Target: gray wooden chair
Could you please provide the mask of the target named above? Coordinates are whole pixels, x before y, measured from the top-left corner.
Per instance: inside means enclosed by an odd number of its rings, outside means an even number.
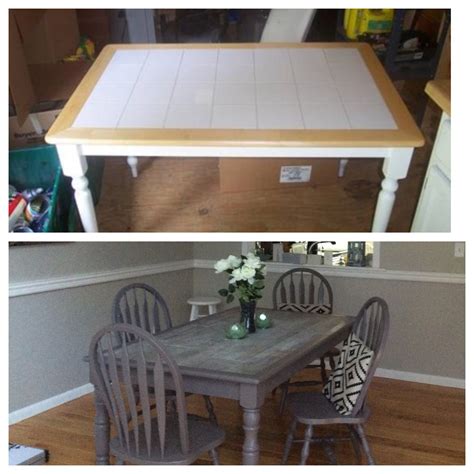
[[[274,286],[272,296],[274,309],[283,309],[289,311],[302,311],[301,305],[305,307],[303,311],[312,312],[319,314],[331,314],[333,307],[333,294],[332,289],[327,279],[321,274],[314,270],[306,268],[295,268],[286,272],[279,277]],[[313,368],[320,369],[321,373],[321,380],[312,380],[291,382],[289,381],[280,386],[281,391],[280,412],[281,414],[285,406],[288,390],[290,386],[306,387],[321,384],[327,380],[326,365],[326,360],[328,360],[331,368],[333,369],[335,365],[335,358],[339,353],[338,348],[334,348],[329,351],[317,362],[310,364],[307,368]]]
[[[331,463],[337,463],[331,446],[337,440],[351,440],[359,463],[361,462],[361,446],[366,456],[368,464],[375,464],[363,427],[364,423],[368,420],[370,413],[366,400],[368,389],[383,352],[387,339],[389,327],[389,312],[387,304],[382,298],[372,297],[361,308],[351,332],[360,339],[374,354],[367,372],[365,380],[360,388],[360,393],[349,415],[341,415],[323,393],[311,392],[296,392],[288,395],[288,407],[292,414],[293,418],[285,445],[282,464],[286,463],[293,442],[303,443],[300,464],[305,464],[308,457],[311,443],[321,443]],[[321,425],[330,425],[333,424],[342,424],[347,425],[350,437],[331,438],[313,437],[313,427]],[[306,426],[304,439],[294,440],[294,436],[298,422]]]
[[[117,464],[122,464],[126,461],[135,464],[191,464],[205,452],[209,452],[214,464],[218,464],[217,447],[224,441],[225,435],[222,429],[205,419],[187,414],[186,404],[182,378],[178,366],[163,346],[145,330],[128,324],[113,324],[101,330],[94,336],[90,345],[89,356],[91,367],[91,376],[97,395],[104,403],[116,435],[110,441],[110,453],[116,458]],[[166,397],[165,378],[167,383],[172,383],[172,388],[176,395],[176,410],[169,414],[166,409]],[[157,405],[153,411],[150,406],[151,396]],[[135,385],[139,387],[138,397],[134,389]]]
[[[141,328],[153,335],[172,327],[170,312],[164,299],[155,288],[143,283],[132,283],[120,289],[114,299],[112,315],[112,323],[124,323]],[[217,420],[212,402],[209,396],[203,396],[206,408],[209,414],[209,418],[213,423],[217,424]],[[173,402],[173,394],[169,391],[168,399]]]

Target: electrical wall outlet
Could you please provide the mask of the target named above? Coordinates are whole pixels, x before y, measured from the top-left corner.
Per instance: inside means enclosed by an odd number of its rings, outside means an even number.
[[[465,243],[463,242],[455,242],[454,245],[454,256],[457,257],[464,257],[465,253]]]

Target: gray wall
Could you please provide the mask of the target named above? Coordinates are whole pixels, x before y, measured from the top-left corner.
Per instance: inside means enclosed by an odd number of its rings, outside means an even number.
[[[454,257],[454,242],[385,242],[381,244],[380,267],[393,270],[406,270],[428,272],[465,273],[465,259]]]
[[[10,412],[75,388],[88,382],[88,367],[81,359],[87,352],[91,336],[101,327],[110,322],[112,300],[118,289],[132,281],[143,281],[157,287],[170,306],[174,325],[185,323],[189,317],[189,307],[185,300],[193,294],[216,294],[217,290],[226,286],[227,278],[211,269],[190,269],[151,276],[49,292],[34,295],[10,298],[9,334]],[[389,369],[458,378],[464,378],[464,285],[386,280],[372,280],[342,277],[330,277],[335,295],[335,311],[353,315],[369,296],[379,295],[387,299],[392,315],[390,339],[381,367]],[[216,260],[231,254],[238,255],[241,251],[241,242],[195,243],[89,243],[42,245],[10,249],[10,283],[17,283],[153,264],[194,258]],[[381,262],[389,268],[422,271],[452,272],[459,267],[452,256],[452,243],[443,244],[383,243]],[[266,281],[266,289],[260,307],[271,306],[271,288],[278,275],[270,273]],[[455,259],[463,263],[465,259]]]
[[[156,263],[173,261],[193,258],[193,243],[141,242],[83,242],[77,243],[41,244],[32,246],[10,247],[10,283],[66,276],[70,275],[132,267],[151,265]]]
[[[189,320],[189,307],[185,301],[192,295],[193,270],[189,269],[144,277],[18,297],[10,298],[9,337],[9,374],[10,412],[88,383],[88,365],[81,360],[87,352],[90,339],[97,330],[110,322],[113,297],[121,287],[134,281],[142,281],[156,287],[166,300],[171,312],[174,325],[182,324]],[[75,276],[96,271],[112,270],[192,258],[192,243],[94,243],[84,243],[42,245],[27,247],[14,247],[10,249],[10,283],[25,281],[43,280],[47,278]]]

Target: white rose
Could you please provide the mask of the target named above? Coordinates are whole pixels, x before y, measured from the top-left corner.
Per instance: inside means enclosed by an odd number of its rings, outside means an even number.
[[[264,276],[268,275],[267,274],[267,267],[265,266],[263,266],[260,271],[262,272],[260,273]]]
[[[231,255],[229,255],[227,259],[228,267],[229,268],[237,268],[241,265],[242,261],[241,258]]]
[[[241,269],[239,268],[235,269],[234,269],[232,273],[233,278],[229,280],[230,285],[231,284],[233,284],[237,281],[239,281],[243,279]]]
[[[261,261],[259,257],[255,256],[253,253],[249,252],[246,257],[246,260],[245,265],[247,265],[249,267],[256,269],[261,265]]]
[[[221,259],[214,265],[214,269],[217,271],[214,273],[220,273],[225,271],[230,268],[227,260],[225,259]]]
[[[241,273],[242,279],[246,280],[251,284],[253,284],[255,280],[254,279],[256,272],[255,268],[253,268],[245,264],[241,269]]]

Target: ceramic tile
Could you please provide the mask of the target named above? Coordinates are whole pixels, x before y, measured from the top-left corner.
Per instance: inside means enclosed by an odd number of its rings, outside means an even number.
[[[335,85],[331,82],[322,82],[324,83],[310,84],[297,84],[297,90],[300,103],[308,103],[321,102],[335,100],[339,100],[339,94],[337,89]]]
[[[238,83],[234,84],[220,83],[216,83],[214,94],[214,104],[219,105],[252,105],[256,103],[255,94],[255,83]]]
[[[170,100],[174,85],[174,82],[157,83],[151,84],[138,82],[135,86],[131,95],[129,103],[134,104],[168,104]]]
[[[395,121],[387,108],[384,104],[364,102],[345,102],[344,106],[352,128],[355,129],[396,129],[397,127]]]
[[[260,83],[256,85],[256,96],[258,104],[298,104],[298,99],[295,85],[290,83]]]
[[[171,67],[173,68],[178,67],[181,61],[183,55],[183,51],[178,49],[162,49],[158,50],[150,50],[146,63],[149,68],[167,68]]]
[[[79,113],[73,125],[73,128],[85,127],[86,128],[115,128],[121,115],[123,108],[123,104],[115,102],[109,102],[105,107],[103,103],[86,103]]]
[[[121,117],[117,127],[120,128],[162,128],[164,123],[167,109],[167,105],[159,104],[133,104],[129,103],[126,107]]]
[[[186,49],[184,51],[181,64],[185,67],[204,64],[210,65],[214,65],[217,63],[218,49]]]
[[[210,128],[212,105],[184,105],[174,104],[169,106],[168,113],[165,122],[165,128],[181,128],[179,129],[188,128],[192,129],[195,128]]]
[[[255,64],[268,65],[274,64],[284,65],[289,64],[289,55],[287,49],[275,48],[259,48],[254,51]]]
[[[306,103],[301,106],[303,114],[304,123],[306,129],[350,129],[350,124],[347,118],[344,107],[340,101],[338,99],[334,100],[314,103]]]
[[[227,65],[231,64],[248,65],[254,65],[254,55],[252,49],[220,49],[218,56],[218,65]]]
[[[255,82],[255,74],[254,67],[253,63],[248,64],[244,64],[234,63],[224,64],[218,63],[217,69],[216,80],[218,82],[234,83],[251,82]]]
[[[195,64],[181,65],[178,75],[177,82],[214,82],[216,73],[216,64],[203,64],[197,63]]]
[[[304,126],[299,105],[295,104],[263,104],[257,106],[258,129],[303,129]]]
[[[167,67],[158,67],[155,65],[146,63],[143,67],[137,82],[142,83],[172,82],[175,82],[178,72],[178,65],[174,65]]]
[[[99,82],[94,88],[87,100],[90,103],[97,103],[118,102],[124,105],[126,104],[132,92],[134,85],[133,83],[124,83],[120,84],[114,83]]]
[[[306,63],[298,63],[293,65],[294,76],[296,83],[314,83],[329,82],[333,80],[328,66],[326,65],[328,64],[318,65]]]
[[[226,129],[232,128],[233,129],[255,129],[257,125],[256,113],[256,109],[255,105],[214,105],[213,110],[211,127],[219,129],[221,128]]]
[[[116,51],[111,59],[110,64],[143,64],[148,56],[148,50],[120,50]]]
[[[296,65],[306,65],[317,68],[322,67],[327,67],[326,58],[323,51],[319,49],[306,48],[302,49],[298,48],[289,48],[288,53],[293,67]]]
[[[343,62],[337,62],[331,63],[329,65],[330,72],[335,82],[347,82],[349,77],[351,82],[357,82],[361,83],[363,82],[372,81],[372,76],[364,64],[356,65]]]
[[[176,83],[171,100],[172,104],[202,105],[207,104],[211,104],[213,100],[214,84],[210,83]]]
[[[329,63],[334,62],[345,62],[353,60],[362,60],[361,56],[358,50],[354,48],[324,48],[323,51],[327,60]]]
[[[293,73],[287,50],[283,49],[265,49],[255,49],[255,66],[256,82],[285,82],[289,83],[294,82]]]
[[[373,81],[352,81],[354,82],[337,83],[337,88],[343,101],[376,102],[384,104],[384,101],[377,87]]]
[[[294,82],[293,72],[290,65],[276,63],[272,64],[264,65],[260,64],[255,66],[255,74],[257,83],[267,83],[271,82],[278,83],[290,83]]]
[[[107,67],[103,73],[100,78],[100,83],[135,83],[137,79],[141,69],[141,65],[137,64],[111,64]]]

